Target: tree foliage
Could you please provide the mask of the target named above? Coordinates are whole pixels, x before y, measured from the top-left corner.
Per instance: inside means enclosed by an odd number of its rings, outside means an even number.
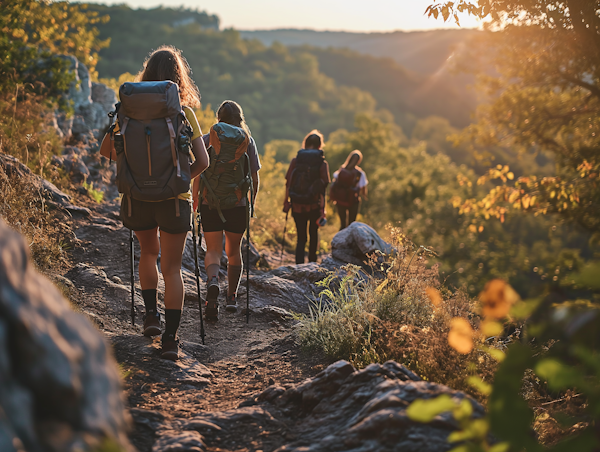
[[[92,25],[108,19],[99,17],[97,13],[86,11],[85,6],[73,5],[63,1],[58,2],[39,0],[4,0],[2,4],[2,12],[0,19],[0,92],[14,89],[15,85],[32,84],[53,94],[57,94],[66,90],[71,80],[68,63],[56,55],[65,54],[73,55],[86,64],[90,70],[91,75],[95,76],[95,69],[98,59],[97,50],[108,45],[109,40],[99,41],[98,32]]]
[[[482,81],[494,98],[490,104],[481,107],[477,113],[477,121],[464,132],[463,139],[485,146],[508,145],[525,153],[548,153],[557,165],[554,173],[545,177],[532,173],[513,176],[511,171],[503,165],[493,168],[477,181],[480,185],[492,181],[493,187],[484,197],[465,200],[461,206],[462,212],[473,212],[486,218],[495,217],[503,220],[509,211],[517,209],[542,213],[555,213],[593,232],[600,232],[600,123],[597,118],[600,106],[600,2],[572,0],[562,2],[544,1],[485,1],[478,2],[478,8],[468,2],[448,2],[431,6],[428,10],[433,16],[441,12],[445,19],[450,15],[465,11],[483,18],[488,17],[498,30],[480,42],[470,55],[479,61],[479,69],[493,67],[499,76],[483,76]]]

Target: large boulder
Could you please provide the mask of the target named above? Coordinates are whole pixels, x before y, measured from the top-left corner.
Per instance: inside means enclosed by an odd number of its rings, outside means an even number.
[[[336,234],[332,240],[331,245],[333,258],[343,262],[361,265],[365,262],[370,254],[380,252],[387,255],[393,251],[392,245],[384,241],[373,228],[363,223],[357,222],[353,222],[347,227]]]
[[[0,448],[3,452],[32,451],[75,451],[96,450],[104,440],[111,439],[125,449],[129,448],[125,433],[128,425],[123,403],[118,369],[102,336],[83,315],[75,313],[53,284],[38,273],[29,262],[28,249],[22,237],[0,220]]]
[[[392,361],[381,364],[372,364],[359,371],[347,362],[338,360],[313,378],[291,387],[270,386],[265,390],[252,396],[236,409],[213,412],[200,412],[189,419],[171,421],[153,417],[138,410],[135,415],[150,421],[157,436],[152,452],[223,450],[235,450],[236,435],[223,433],[235,431],[240,423],[266,440],[273,435],[286,441],[275,451],[316,452],[340,452],[344,451],[371,452],[399,451],[408,452],[441,452],[450,450],[454,446],[448,442],[449,433],[460,428],[450,412],[439,415],[428,425],[411,420],[406,413],[407,407],[415,400],[432,398],[445,394],[457,401],[468,399],[473,408],[473,418],[484,417],[484,408],[469,396],[439,384],[423,381],[404,366]]]
[[[109,123],[107,113],[113,109],[117,99],[115,91],[101,83],[92,82],[88,68],[74,57],[66,55],[62,57],[69,62],[71,70],[76,78],[65,95],[67,100],[72,102],[74,112],[73,116],[57,113],[57,122],[62,134],[66,138],[73,136],[76,140],[87,142],[94,138],[98,140]]]

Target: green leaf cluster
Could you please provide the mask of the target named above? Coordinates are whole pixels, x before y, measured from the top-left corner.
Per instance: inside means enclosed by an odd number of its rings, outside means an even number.
[[[102,41],[98,40],[98,31],[92,26],[108,19],[99,17],[96,13],[86,11],[85,6],[73,5],[65,1],[53,2],[38,0],[7,0],[2,2],[2,13],[0,17],[0,94],[13,90],[18,85],[29,84],[46,95],[56,96],[65,91],[73,79],[73,74],[69,73],[69,64],[60,54],[73,55],[87,65],[93,78],[96,74],[95,67],[98,59],[97,50],[108,45],[109,40]]]

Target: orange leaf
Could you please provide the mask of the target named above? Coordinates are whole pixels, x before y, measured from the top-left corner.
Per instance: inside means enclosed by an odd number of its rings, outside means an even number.
[[[448,344],[458,352],[462,354],[467,354],[471,352],[474,346],[473,341],[474,332],[468,321],[463,318],[456,317],[451,320],[451,328],[448,337]]]
[[[425,291],[426,291],[426,293],[433,305],[437,307],[441,305],[443,300],[439,291],[436,289],[432,287],[427,287]]]
[[[494,319],[500,319],[507,316],[513,304],[519,300],[519,296],[510,285],[503,280],[499,279],[495,279],[488,282],[485,286],[483,291],[479,294],[479,299],[482,304],[482,309],[484,317]]]

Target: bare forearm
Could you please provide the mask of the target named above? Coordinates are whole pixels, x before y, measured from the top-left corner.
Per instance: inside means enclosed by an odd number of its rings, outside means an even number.
[[[195,159],[190,168],[191,174],[192,179],[193,179],[200,175],[209,165],[209,157],[203,140],[200,136],[192,141],[192,151]]]
[[[255,200],[259,191],[260,185],[260,179],[258,173],[254,173],[251,175],[252,179],[252,183],[254,195],[254,198]]]
[[[190,170],[192,179],[197,178],[201,173],[205,171],[208,166],[205,162],[201,161],[201,159],[198,159],[191,164]]]

